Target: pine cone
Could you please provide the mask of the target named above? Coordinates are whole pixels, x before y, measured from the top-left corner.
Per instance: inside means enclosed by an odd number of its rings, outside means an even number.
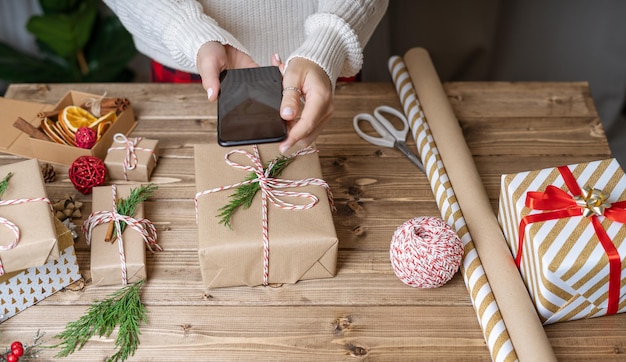
[[[56,178],[56,174],[54,168],[51,164],[47,163],[45,163],[41,169],[44,181],[47,183],[54,182]]]

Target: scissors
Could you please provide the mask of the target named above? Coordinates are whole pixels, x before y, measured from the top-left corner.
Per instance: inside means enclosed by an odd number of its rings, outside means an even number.
[[[409,130],[409,124],[404,114],[396,109],[385,105],[383,105],[376,108],[372,114],[366,113],[357,114],[353,120],[353,125],[358,135],[365,140],[375,145],[396,148],[423,172],[425,173],[425,168],[417,155],[410,150],[405,141]],[[359,121],[366,121],[374,128],[379,135],[379,137],[372,136],[365,133],[360,127]],[[382,113],[386,113],[394,116],[401,120],[403,124],[403,129],[396,128]]]

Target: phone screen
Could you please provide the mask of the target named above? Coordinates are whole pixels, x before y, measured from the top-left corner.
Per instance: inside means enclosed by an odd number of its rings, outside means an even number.
[[[282,76],[278,68],[274,66],[226,70],[221,73],[221,87],[218,102],[218,143],[222,146],[229,146],[278,142],[286,138],[286,127],[285,122],[280,115],[280,105],[282,97]]]

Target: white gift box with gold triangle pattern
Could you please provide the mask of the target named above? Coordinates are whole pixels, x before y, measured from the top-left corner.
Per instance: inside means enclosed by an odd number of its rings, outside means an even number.
[[[519,268],[539,315],[544,324],[606,315],[609,303],[608,295],[610,274],[609,259],[589,217],[580,215],[528,223],[524,230]],[[538,170],[502,176],[498,218],[514,258],[518,256],[520,222],[525,216],[544,213],[549,211],[535,210],[526,206],[527,192],[543,192],[550,184],[571,194],[560,171],[556,168]],[[609,204],[626,200],[626,178],[616,159],[610,159],[567,166],[581,190],[586,186],[601,191]],[[626,311],[626,274],[624,268],[626,253],[626,225],[602,215],[596,215],[597,219],[617,251],[622,263],[613,277],[619,284],[616,289],[616,312]]]
[[[20,312],[81,279],[72,234],[61,222],[55,219],[55,223],[59,246],[62,250],[60,257],[41,266],[29,268],[21,271],[6,274],[0,277],[0,324]]]

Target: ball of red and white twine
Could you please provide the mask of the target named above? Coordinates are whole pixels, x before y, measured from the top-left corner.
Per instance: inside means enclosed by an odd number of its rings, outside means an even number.
[[[442,219],[434,217],[417,217],[403,223],[395,232],[391,240],[390,257],[392,267],[397,277],[404,283],[412,287],[425,288],[435,288],[443,285],[450,280],[459,269],[464,252],[462,243],[455,231]]]

